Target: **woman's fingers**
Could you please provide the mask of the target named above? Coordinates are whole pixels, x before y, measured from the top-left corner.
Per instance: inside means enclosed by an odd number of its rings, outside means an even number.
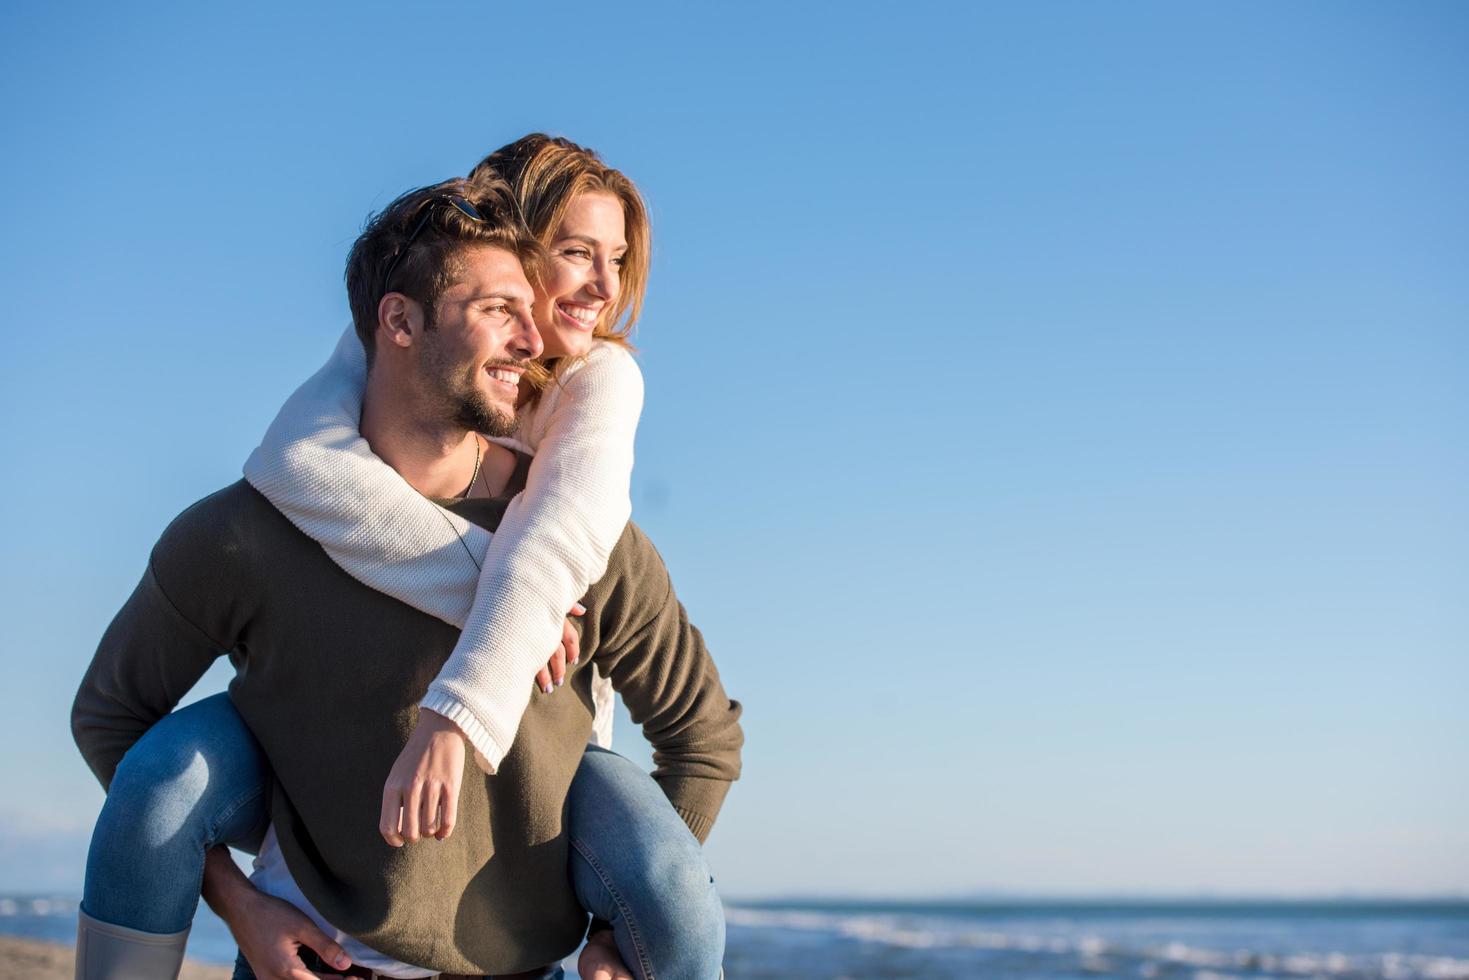
[[[402,803],[400,793],[389,784],[384,789],[379,828],[381,835],[390,846],[399,847],[403,846],[404,841],[400,832],[400,819]]]
[[[419,826],[423,837],[437,836],[438,826],[438,817],[443,788],[438,783],[430,783],[422,787],[420,799]]]
[[[420,838],[420,807],[422,800],[422,785],[414,779],[403,799],[402,824],[402,839],[408,843],[416,843]]]
[[[552,654],[547,666],[550,671],[553,684],[557,687],[561,686],[565,679],[567,657],[563,647],[558,647]]]
[[[459,794],[457,786],[446,785],[443,789],[440,805],[440,812],[441,816],[436,836],[440,840],[445,840],[450,836],[457,821],[457,799]]]
[[[567,664],[575,665],[579,658],[579,635],[568,619],[563,621],[562,651]]]
[[[551,683],[551,677],[547,667],[543,667],[537,672],[535,680],[538,689],[543,693],[550,694],[554,689]]]

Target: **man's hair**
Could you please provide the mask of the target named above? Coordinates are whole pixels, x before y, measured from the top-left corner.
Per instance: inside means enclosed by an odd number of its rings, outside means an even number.
[[[595,335],[626,346],[640,312],[646,287],[650,258],[651,234],[646,206],[634,183],[618,170],[607,166],[595,152],[563,138],[533,132],[489,154],[471,171],[468,179],[475,184],[509,182],[531,232],[544,246],[550,243],[572,201],[581,193],[597,191],[611,194],[621,202],[624,214],[627,248],[620,274],[620,293],[608,317],[599,320]]]
[[[383,296],[392,291],[401,293],[423,305],[426,329],[432,329],[437,302],[444,290],[453,285],[462,273],[462,256],[467,249],[485,244],[516,254],[532,284],[539,279],[545,251],[526,227],[511,188],[506,182],[487,175],[474,182],[458,178],[406,192],[370,218],[349,253],[345,276],[354,327],[371,364],[374,357],[379,305]],[[479,212],[482,220],[473,219],[450,202],[456,196]],[[424,222],[416,237],[412,233]]]

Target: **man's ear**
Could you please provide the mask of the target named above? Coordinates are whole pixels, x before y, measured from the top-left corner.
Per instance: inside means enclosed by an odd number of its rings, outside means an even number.
[[[389,292],[380,299],[378,310],[378,329],[379,341],[404,349],[411,347],[415,338],[423,329],[422,306],[402,293]]]

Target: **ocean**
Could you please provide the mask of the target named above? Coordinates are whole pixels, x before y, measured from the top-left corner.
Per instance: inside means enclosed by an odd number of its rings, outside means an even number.
[[[1111,976],[1166,980],[1240,980],[1260,978],[1333,978],[1337,980],[1469,980],[1469,901],[1295,901],[879,902],[785,901],[728,904],[727,978],[1010,978],[1030,980],[1077,980]],[[70,943],[75,935],[76,899],[56,896],[0,896],[0,932]],[[232,963],[235,948],[223,923],[201,906],[188,953],[202,961]]]

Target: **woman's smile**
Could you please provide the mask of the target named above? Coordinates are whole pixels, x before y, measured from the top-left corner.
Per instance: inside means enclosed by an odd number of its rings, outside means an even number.
[[[569,326],[590,331],[594,329],[601,308],[600,304],[595,306],[565,302],[556,303],[556,309]]]

